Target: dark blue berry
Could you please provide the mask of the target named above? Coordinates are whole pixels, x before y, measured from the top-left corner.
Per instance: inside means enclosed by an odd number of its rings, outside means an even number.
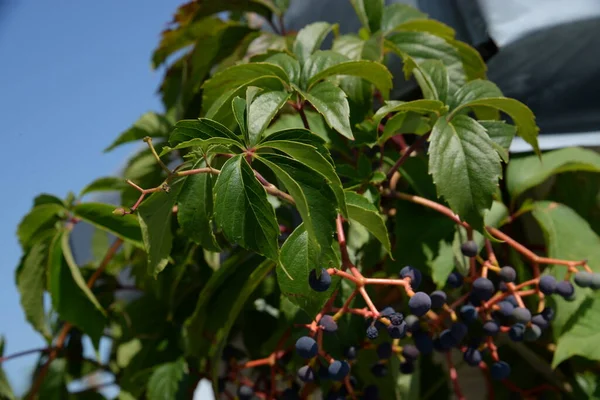
[[[416,346],[420,353],[427,354],[431,353],[433,350],[433,341],[431,337],[427,333],[423,332],[416,332],[413,336],[414,341]]]
[[[514,282],[516,278],[516,272],[514,268],[509,266],[505,266],[503,267],[502,267],[499,273],[499,276],[502,281],[507,282]]]
[[[555,312],[553,308],[549,307],[545,307],[543,311],[541,313],[544,318],[548,321],[552,321],[554,318]]]
[[[254,395],[254,391],[252,387],[245,385],[243,385],[238,388],[238,398],[241,400],[251,400]]]
[[[516,322],[527,324],[531,319],[531,312],[526,308],[518,307],[513,310],[512,315]]]
[[[472,293],[476,301],[486,301],[490,299],[494,294],[495,290],[493,283],[488,279],[483,277],[479,277],[473,282]]]
[[[419,318],[413,315],[408,315],[405,319],[405,321],[407,325],[407,329],[408,331],[413,333],[418,331],[419,329],[420,331],[420,323]]]
[[[378,364],[374,364],[371,368],[371,372],[374,376],[379,377],[383,377],[387,375],[387,367],[383,364],[376,363]]]
[[[400,364],[400,372],[403,374],[411,374],[414,372],[415,368],[415,366],[413,362],[408,360]]]
[[[513,310],[514,312],[515,307],[513,304],[508,301],[501,301],[497,304],[498,308],[497,312],[504,317],[507,317],[512,316]]]
[[[459,273],[455,271],[451,272],[447,279],[447,285],[453,288],[459,288],[463,283],[463,276]]]
[[[572,282],[563,280],[563,281],[558,282],[556,286],[556,293],[562,297],[566,299],[567,299],[573,296],[575,292],[575,287],[570,283]]]
[[[403,322],[404,318],[403,314],[399,313],[394,313],[388,317],[392,325],[398,326],[399,325]]]
[[[379,359],[389,359],[391,356],[393,352],[392,344],[389,342],[383,342],[381,343],[380,343],[376,350]]]
[[[471,305],[465,305],[461,307],[460,311],[460,315],[463,320],[467,323],[469,323],[473,322],[477,319],[478,315],[477,311],[475,307]]]
[[[379,333],[377,328],[374,326],[369,326],[366,331],[367,338],[371,340],[373,340],[377,338]]]
[[[407,326],[406,322],[403,321],[400,325],[391,325],[387,326],[387,331],[391,338],[396,339],[401,339],[405,337],[406,336]]]
[[[537,314],[532,317],[531,322],[541,328],[542,330],[547,329],[547,328],[549,325],[549,321],[546,320],[542,314]]]
[[[296,343],[296,350],[298,355],[303,358],[308,359],[312,358],[317,355],[318,350],[318,346],[316,342],[313,338],[307,336],[303,336],[298,339]]]
[[[479,251],[478,246],[476,242],[472,240],[470,240],[462,244],[460,248],[463,255],[467,257],[475,257],[478,253]]]
[[[310,366],[306,365],[300,367],[297,372],[297,375],[300,380],[304,382],[310,382],[314,381],[315,377],[314,371]]]
[[[524,324],[520,323],[515,323],[517,324],[512,325],[510,329],[508,334],[511,340],[515,342],[519,342],[523,341],[524,337],[525,329],[526,329]]]
[[[403,279],[409,277],[411,280],[411,286],[413,290],[417,289],[420,285],[422,279],[422,275],[420,271],[411,266],[406,266],[400,271],[399,276]]]
[[[352,346],[351,346],[346,349],[345,354],[346,359],[351,360],[357,359],[356,358],[357,354],[357,350],[356,347]]]
[[[442,351],[446,351],[457,345],[458,343],[456,339],[452,334],[452,333],[448,328],[440,333],[439,339],[440,343],[440,350]]]
[[[392,307],[388,306],[389,307],[385,307],[382,311],[381,309],[380,315],[383,317],[390,317],[393,313],[394,315],[395,311]]]
[[[491,377],[495,380],[502,380],[507,379],[510,374],[511,370],[509,364],[503,361],[499,361],[495,363],[490,367],[490,373]]]
[[[586,288],[591,286],[593,277],[592,273],[590,273],[586,271],[580,271],[576,273],[575,272],[574,279],[575,284],[579,286],[579,287]]]
[[[482,356],[479,350],[475,348],[470,347],[466,349],[466,350],[463,357],[465,362],[469,365],[475,367],[479,365],[480,364],[482,360]]]
[[[490,336],[496,336],[499,331],[499,326],[497,322],[493,321],[486,321],[483,325],[483,330],[485,335]]]
[[[402,351],[402,355],[406,360],[415,361],[418,357],[420,353],[418,349],[415,345],[408,344],[408,345],[403,346]]]
[[[554,293],[556,289],[557,285],[557,281],[556,280],[553,276],[549,275],[545,275],[540,278],[539,283],[539,288],[542,293],[546,295],[550,295]]]
[[[348,374],[350,370],[349,364],[345,361],[336,360],[329,365],[328,369],[330,377],[333,380],[340,381],[344,379]]]
[[[514,295],[510,295],[506,297],[504,301],[506,301],[513,305],[513,307],[517,307],[519,306],[517,301]]]
[[[447,298],[447,297],[446,293],[440,290],[436,290],[430,294],[431,302],[431,307],[434,309],[439,309],[443,307],[446,302]]]
[[[331,277],[329,273],[328,273],[326,269],[322,268],[319,277],[317,277],[317,271],[313,269],[309,275],[309,286],[314,290],[318,292],[323,292],[328,290],[331,284]]]
[[[420,317],[426,314],[431,308],[431,299],[426,293],[422,292],[416,292],[410,299],[408,303],[409,308],[412,313],[417,316]]]
[[[535,324],[531,324],[531,326],[527,327],[525,331],[524,337],[525,341],[532,342],[532,341],[536,341],[540,337],[542,333],[542,328]]]
[[[323,329],[325,332],[329,333],[333,333],[337,331],[338,327],[337,323],[336,322],[331,315],[325,315],[320,319],[319,324]]]
[[[463,323],[459,322],[455,322],[450,328],[450,331],[455,340],[457,344],[461,342],[467,334],[468,330],[467,326]]]

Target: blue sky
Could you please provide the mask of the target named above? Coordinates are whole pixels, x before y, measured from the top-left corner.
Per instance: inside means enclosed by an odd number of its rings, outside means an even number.
[[[157,1],[130,0],[126,1],[26,1],[8,0],[0,11],[0,102],[0,136],[2,140],[4,169],[3,194],[0,198],[0,274],[0,332],[7,340],[6,354],[41,346],[43,342],[27,323],[21,310],[14,280],[14,270],[21,255],[15,234],[18,222],[30,208],[34,197],[42,191],[64,197],[69,190],[77,192],[96,177],[113,175],[136,145],[122,147],[106,155],[102,151],[116,136],[146,111],[162,109],[156,91],[162,73],[152,71],[150,64],[151,53],[172,13],[181,0]],[[22,392],[36,355],[8,361],[3,366],[17,392]]]

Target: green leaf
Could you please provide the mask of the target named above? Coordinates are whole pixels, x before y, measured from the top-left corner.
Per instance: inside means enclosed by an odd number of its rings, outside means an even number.
[[[285,153],[296,160],[304,164],[327,179],[336,197],[338,206],[344,216],[347,216],[347,211],[342,184],[331,162],[326,159],[319,151],[317,147],[312,146],[308,144],[285,140],[269,140],[260,147],[267,147],[279,150]]]
[[[174,129],[169,138],[169,143],[171,146],[175,146],[187,141],[194,139],[208,140],[214,138],[220,138],[227,139],[231,142],[237,142],[240,147],[243,143],[240,138],[223,125],[215,121],[205,118],[198,118],[200,119],[188,120],[184,120],[177,122]]]
[[[480,53],[476,49],[464,42],[457,40],[446,39],[457,51],[462,62],[466,75],[469,80],[480,79],[486,79],[487,66]]]
[[[590,227],[588,223],[569,207],[557,203],[544,201],[546,202],[535,202],[532,214],[540,226],[544,234],[548,257],[567,260],[579,261],[584,259],[588,259],[588,265],[596,272],[600,272],[600,238]],[[555,337],[560,337],[568,326],[572,329],[579,325],[585,326],[589,322],[576,318],[571,323],[570,318],[575,314],[587,297],[594,295],[590,289],[585,289],[575,286],[575,300],[567,301],[558,296],[553,296],[552,300],[556,307],[556,315],[552,323]],[[557,265],[551,265],[543,272],[553,275],[559,280],[563,280],[567,270],[565,266]]]
[[[229,284],[226,293],[221,292],[217,299],[225,318],[224,322],[219,325],[215,332],[214,339],[217,344],[210,346],[209,355],[212,366],[211,372],[213,384],[213,387],[217,393],[219,369],[219,363],[230,332],[234,325],[239,314],[247,304],[249,298],[259,285],[271,271],[275,264],[269,260],[265,260],[257,266],[253,265],[251,269],[245,268],[246,269],[237,268],[235,276]],[[232,297],[230,291],[234,291],[237,295]]]
[[[426,32],[443,38],[449,40],[453,39],[455,36],[455,31],[450,27],[438,21],[430,19],[412,19],[412,20],[404,22],[401,24],[396,26],[393,30],[404,31],[411,31]]]
[[[50,245],[48,240],[39,239],[31,248],[24,258],[22,266],[17,270],[16,277],[16,281],[20,296],[20,302],[25,314],[27,320],[33,327],[37,331],[43,335],[46,339],[50,339],[51,335],[46,322],[43,297],[46,286],[47,264]]]
[[[318,82],[331,76],[344,75],[358,77],[373,83],[380,91],[385,100],[389,97],[389,93],[392,87],[392,75],[384,65],[377,62],[365,60],[350,60],[330,66],[322,70],[315,74],[307,76],[309,78],[307,83],[309,89]]]
[[[387,252],[391,254],[391,247],[385,222],[378,209],[366,198],[356,193],[347,191],[345,192],[348,209],[348,213],[350,220],[357,222],[363,226],[383,245]]]
[[[552,362],[552,367],[555,368],[562,362],[570,357],[578,355],[586,358],[590,360],[600,360],[600,348],[598,345],[600,338],[600,332],[597,328],[600,323],[600,296],[596,295],[586,299],[579,307],[573,316],[576,321],[570,328],[563,332],[557,342],[557,345]]]
[[[152,373],[147,385],[147,398],[150,400],[175,399],[184,398],[184,393],[182,393],[181,386],[184,381],[184,377],[188,372],[187,364],[184,358],[180,357],[175,361],[158,366]]]
[[[502,173],[500,159],[483,127],[470,117],[458,115],[450,123],[444,118],[439,118],[434,126],[430,137],[429,160],[429,168],[434,180],[439,196],[443,196],[454,212],[478,230],[482,228],[484,212],[492,206],[492,196],[497,191],[498,180]]]
[[[438,115],[443,112],[445,105],[441,102],[437,100],[415,100],[410,102],[396,101],[389,101],[377,111],[373,118],[374,123],[378,125],[387,114],[394,112],[410,111],[422,114],[434,113]]]
[[[143,248],[142,234],[140,228],[137,218],[130,214],[121,216],[113,214],[115,207],[108,204],[89,202],[91,203],[80,203],[73,207],[72,212],[76,217],[118,237],[140,248]]]
[[[600,156],[596,151],[580,148],[567,148],[553,151],[542,154],[541,159],[536,156],[530,156],[521,158],[513,159],[508,166],[506,174],[507,188],[510,195],[513,201],[525,191],[542,183],[549,178],[554,175],[569,171],[581,171],[600,172]]]
[[[337,36],[338,24],[331,24],[324,22],[316,22],[305,26],[299,31],[293,46],[293,52],[301,63],[308,59],[313,53],[319,49],[323,41],[328,34],[333,31]]]
[[[496,150],[505,163],[508,163],[509,159],[509,149],[516,132],[516,127],[508,124],[503,121],[478,121],[479,124],[484,127],[493,143]]]
[[[409,112],[402,112],[398,113],[386,121],[383,133],[381,135],[378,140],[379,145],[384,143],[393,136],[404,133],[411,134],[422,135],[430,131],[431,129],[427,119],[418,113],[407,111]]]
[[[53,309],[59,314],[61,319],[72,324],[80,329],[91,338],[94,345],[97,349],[106,321],[106,314],[91,291],[87,286],[73,257],[69,243],[69,232],[59,232],[52,241],[48,262],[48,290],[51,296]]]
[[[148,274],[155,277],[165,268],[169,261],[169,256],[171,252],[173,237],[171,226],[173,215],[173,207],[177,200],[178,194],[182,187],[180,180],[169,187],[168,192],[163,190],[151,194],[151,196],[143,201],[138,208],[137,212],[143,240],[144,246],[147,253],[147,268]]]
[[[178,206],[177,219],[185,235],[195,242],[201,245],[204,249],[216,252],[220,251],[220,248],[213,233],[212,221],[213,217],[213,178],[211,174],[205,173],[200,174],[191,175],[186,178],[180,193],[177,199]],[[204,165],[204,161],[198,161],[192,168],[198,168]]]
[[[286,73],[291,83],[298,85],[300,84],[301,68],[299,62],[294,58],[286,53],[279,53],[271,56],[266,59],[265,58],[265,62],[274,64],[280,66]]]
[[[457,90],[451,100],[451,108],[453,109],[469,103],[470,102],[478,99],[503,97],[503,94],[496,84],[490,81],[479,79],[467,83]]]
[[[53,203],[47,203],[36,206],[23,218],[18,227],[17,234],[20,243],[23,248],[26,249],[30,248],[32,244],[40,233],[53,227],[66,213],[65,205]]]
[[[423,93],[424,99],[437,100],[446,103],[448,94],[449,80],[445,66],[442,62],[435,60],[426,60],[418,64],[411,58],[405,61],[405,65],[404,67],[408,74],[413,74],[419,85]]]
[[[281,91],[272,91],[260,95],[256,97],[249,107],[248,127],[249,139],[249,145],[254,145],[259,142],[264,131],[281,108],[285,105],[292,93]]]
[[[427,18],[427,14],[424,13],[413,7],[403,4],[396,3],[385,7],[381,23],[381,30],[387,33],[393,30],[400,25],[412,20],[419,19],[423,19]]]
[[[517,128],[517,134],[533,147],[534,151],[538,154],[540,154],[537,137],[539,129],[535,122],[535,117],[532,111],[524,104],[514,99],[500,97],[495,98],[483,98],[470,101],[462,104],[453,111],[454,114],[464,108],[483,107],[487,107],[501,111],[509,115]]]
[[[246,101],[240,97],[235,97],[232,102],[232,108],[234,117],[246,142],[249,142],[247,127],[247,114],[246,116],[247,106]],[[250,89],[253,87],[247,87],[247,94]]]
[[[127,186],[123,178],[115,177],[103,177],[95,180],[82,189],[80,193],[79,192],[79,197],[82,197],[86,194],[94,192],[119,191],[127,187]]]
[[[353,140],[354,138],[350,124],[350,108],[344,91],[330,82],[324,81],[313,86],[309,92],[305,92],[299,91],[303,98],[310,102],[313,107],[322,115],[327,123],[330,127],[349,139]]]
[[[317,245],[310,238],[303,224],[301,223],[287,239],[281,248],[280,265],[277,269],[277,279],[281,291],[290,301],[303,309],[309,316],[313,316],[320,310],[336,288],[339,282],[339,277],[332,276],[332,285],[326,292],[316,292],[309,287],[309,275],[312,270],[324,266],[316,262],[319,252]]]
[[[328,250],[331,246],[333,233],[335,229],[335,219],[337,215],[336,204],[336,198],[327,179],[309,167],[298,161],[285,156],[272,154],[261,154],[258,159],[270,168],[283,183],[290,194],[295,199],[297,209],[301,215],[307,231],[311,238],[315,240],[316,248],[324,252],[321,261],[326,262],[334,259]]]
[[[13,392],[9,382],[2,368],[0,366],[0,400],[14,400],[16,399]],[[3,336],[0,336],[0,357],[4,357],[4,352],[5,340]]]
[[[350,1],[354,8],[357,15],[363,26],[371,32],[375,32],[379,30],[381,26],[384,8],[384,0],[352,0]]]
[[[220,137],[214,137],[209,139],[204,139],[196,138],[182,142],[173,147],[165,146],[163,148],[159,155],[161,157],[175,150],[194,147],[200,148],[203,153],[206,153],[210,151],[218,152],[219,151],[225,151],[229,152],[232,151],[231,146],[244,151],[243,145],[242,147],[239,142],[228,138]]]
[[[152,137],[167,137],[172,126],[171,121],[163,115],[153,112],[148,112],[143,115],[128,129],[119,135],[117,139],[103,151],[108,152],[121,145],[127,143],[140,140],[147,136]]]
[[[437,256],[429,261],[428,264],[431,270],[431,276],[433,281],[439,289],[445,286],[448,277],[455,267],[455,255],[452,244],[451,244],[443,240],[439,242],[439,248]]]
[[[223,230],[223,232],[230,242],[238,244],[243,247],[256,252],[274,260],[278,260],[278,248],[277,239],[279,235],[279,228],[272,205],[268,202],[265,190],[255,177],[252,170],[242,155],[238,155],[229,159],[223,166],[214,188],[215,214],[215,221]]]
[[[280,130],[269,135],[261,140],[259,147],[268,146],[268,143],[275,141],[289,141],[307,144],[317,148],[322,155],[329,155],[328,151],[324,145],[325,141],[323,138],[300,126],[292,128]],[[312,114],[318,117],[318,114],[314,113]]]

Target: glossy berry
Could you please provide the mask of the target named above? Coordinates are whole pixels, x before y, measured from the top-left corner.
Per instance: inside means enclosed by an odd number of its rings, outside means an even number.
[[[556,286],[556,293],[562,297],[566,299],[570,298],[574,295],[575,291],[575,287],[570,283],[572,282],[563,280],[563,281],[558,282]]]
[[[404,321],[404,317],[403,314],[399,313],[394,313],[388,317],[392,325],[398,326],[399,325]]]
[[[493,321],[486,321],[483,325],[483,331],[486,336],[496,336],[500,329],[500,328],[497,322]]]
[[[554,293],[556,289],[557,285],[556,279],[553,276],[549,275],[545,275],[540,278],[539,283],[539,288],[542,293],[546,295],[550,295]]]
[[[385,307],[382,311],[381,309],[380,315],[383,317],[390,317],[393,313],[394,315],[395,311],[392,307],[388,306],[389,307]]]
[[[513,305],[513,307],[518,307],[518,303],[514,295],[510,295],[506,297],[505,300],[506,301]]]
[[[524,337],[525,329],[526,329],[524,324],[520,323],[517,323],[511,326],[508,334],[511,340],[515,342],[519,342],[523,341]]]
[[[471,305],[465,305],[461,307],[460,311],[460,315],[463,320],[467,323],[469,323],[473,322],[478,319],[477,318],[478,316],[477,311],[475,307]]]
[[[366,335],[368,339],[373,340],[377,338],[379,333],[377,328],[374,326],[369,326],[366,331]]]
[[[495,290],[493,283],[488,279],[483,277],[479,277],[473,282],[472,293],[477,301],[486,301],[490,299],[494,294]]]
[[[472,240],[471,240],[462,244],[460,248],[463,255],[467,257],[474,257],[478,254],[479,250],[476,242]]]
[[[378,364],[374,364],[371,368],[371,373],[376,377],[383,377],[387,375],[387,367],[383,364],[382,364],[376,363]]]
[[[429,335],[423,332],[417,332],[413,337],[415,344],[420,353],[425,354],[430,354],[433,350],[433,341]]]
[[[442,308],[445,303],[446,303],[447,297],[446,293],[440,290],[436,290],[430,294],[431,302],[431,307],[434,309],[438,309]]]
[[[555,312],[553,308],[549,307],[545,307],[541,314],[547,321],[552,321],[554,318]]]
[[[391,338],[396,339],[401,339],[405,337],[406,336],[407,326],[406,322],[403,321],[400,325],[390,325],[386,327],[387,331]]]
[[[419,318],[413,315],[408,315],[405,319],[405,321],[407,325],[407,329],[408,331],[413,333],[418,331],[419,329],[420,331],[420,323]]]
[[[403,279],[409,277],[411,280],[411,286],[413,290],[417,289],[420,285],[422,279],[422,275],[420,271],[411,266],[406,266],[400,271],[399,276]]]
[[[415,345],[407,344],[409,345],[405,345],[402,349],[402,355],[406,360],[415,361],[418,357],[420,353],[418,349]]]
[[[403,374],[412,374],[415,370],[415,366],[413,362],[411,361],[406,361],[400,364],[400,372]]]
[[[499,361],[495,363],[490,367],[490,373],[491,377],[495,380],[503,380],[507,378],[510,374],[511,370],[509,364],[503,361]]]
[[[317,355],[318,347],[316,341],[312,338],[308,336],[303,336],[298,339],[296,343],[296,350],[298,355],[303,358],[308,359],[312,358]]]
[[[368,385],[370,386],[365,387],[363,391],[363,400],[378,400],[380,399],[379,390],[377,386],[373,385]]]
[[[331,285],[331,277],[329,273],[328,273],[326,269],[322,268],[320,273],[320,277],[317,277],[317,271],[313,269],[309,275],[309,286],[314,290],[318,292],[323,292],[328,290]]]
[[[518,307],[513,310],[512,315],[516,322],[527,324],[531,319],[531,312],[526,308]]]
[[[542,331],[541,327],[535,324],[531,324],[531,326],[527,327],[524,334],[524,340],[530,342],[534,341],[540,338]]]
[[[376,351],[379,358],[380,359],[389,359],[391,356],[393,352],[392,345],[390,342],[383,342],[377,347]]]
[[[314,371],[310,366],[306,365],[300,367],[297,372],[297,375],[300,380],[304,382],[310,382],[314,381],[315,377]]]
[[[465,337],[467,335],[468,329],[466,325],[464,323],[460,322],[456,322],[450,327],[450,331],[457,344],[461,342]]]
[[[344,379],[348,374],[350,370],[349,364],[345,361],[336,360],[329,365],[328,369],[329,375],[332,380],[340,381]]]
[[[418,317],[425,315],[431,308],[431,299],[426,293],[422,292],[416,292],[410,299],[408,303],[409,308],[412,314],[416,315]]]
[[[338,327],[337,323],[336,322],[331,315],[325,315],[320,319],[319,324],[319,326],[321,326],[325,332],[329,333],[333,333],[337,331]]]
[[[251,400],[254,395],[254,391],[252,387],[245,385],[243,385],[238,388],[238,392],[237,393],[240,400]]]
[[[462,286],[463,282],[463,276],[459,273],[455,271],[454,271],[452,272],[451,272],[447,279],[447,285],[453,288],[458,288]]]
[[[549,325],[549,321],[546,320],[542,314],[537,314],[532,317],[531,322],[536,325],[542,330],[547,329]]]
[[[505,266],[503,267],[502,267],[499,273],[499,276],[502,281],[507,282],[514,282],[516,278],[516,272],[514,268],[509,266]]]
[[[470,347],[469,346],[464,353],[463,357],[465,362],[469,365],[474,367],[478,366],[481,362],[482,360],[482,356],[479,350],[475,348]]]
[[[577,286],[584,288],[590,287],[592,285],[593,275],[590,273],[586,271],[578,271],[574,276],[574,281]]]
[[[356,347],[352,346],[351,346],[346,349],[345,354],[346,359],[351,360],[352,360],[356,359],[357,355],[357,351]]]
[[[513,304],[508,301],[501,301],[497,304],[498,308],[497,312],[504,317],[508,317],[513,315],[512,314],[515,308]]]
[[[446,351],[457,345],[458,343],[456,339],[452,333],[450,329],[445,329],[447,330],[442,331],[439,336],[439,343],[440,345],[439,350],[442,351]]]

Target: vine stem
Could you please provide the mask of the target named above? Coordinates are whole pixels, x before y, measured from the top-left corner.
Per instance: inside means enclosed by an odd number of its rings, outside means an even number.
[[[451,351],[446,352],[446,358],[449,369],[449,373],[453,386],[454,392],[459,400],[465,400],[465,398],[460,387],[458,380],[458,376],[457,371],[452,361]]]
[[[28,400],[33,400],[39,391],[44,380],[48,372],[50,365],[58,355],[59,351],[63,349],[67,337],[72,327],[70,323],[66,322],[63,326],[57,338],[55,347],[50,352],[46,361],[37,374],[33,383],[32,388],[27,397]],[[115,240],[105,255],[99,266],[87,282],[87,287],[91,289],[94,284],[104,271],[114,256],[115,256],[123,242],[120,238]]]
[[[32,354],[37,353],[39,352],[44,353],[51,351],[52,351],[53,347],[42,347],[44,348],[39,348],[27,350],[19,352],[9,355],[2,357],[0,357],[0,364],[13,359]]]
[[[420,137],[414,142],[410,145],[402,155],[390,169],[386,174],[387,180],[391,179],[393,175],[411,155],[417,148],[421,147],[424,142],[426,141],[429,136],[429,133]]]

